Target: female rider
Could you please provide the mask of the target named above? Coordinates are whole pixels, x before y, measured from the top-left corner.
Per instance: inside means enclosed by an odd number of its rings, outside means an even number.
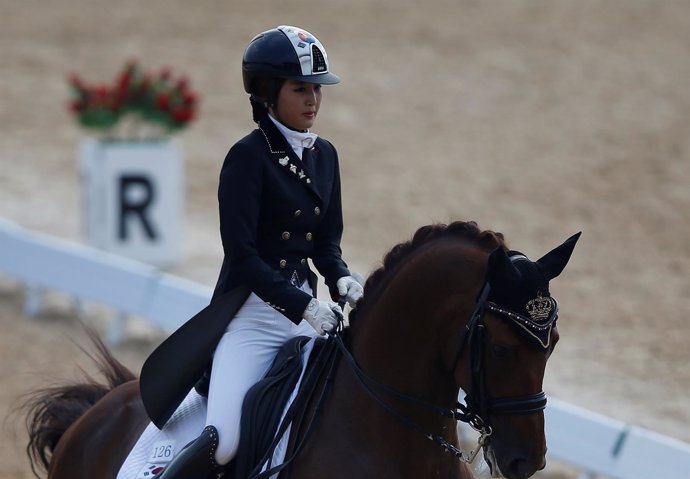
[[[289,338],[299,335],[322,335],[334,328],[341,312],[337,304],[315,299],[316,275],[309,269],[309,259],[324,278],[332,297],[344,296],[352,306],[362,295],[362,287],[353,277],[341,257],[340,243],[343,230],[340,178],[337,153],[332,144],[311,132],[321,106],[322,85],[336,84],[341,80],[330,71],[327,54],[322,44],[311,33],[296,27],[282,26],[256,35],[244,52],[242,70],[245,91],[250,94],[254,120],[259,127],[231,147],[221,170],[218,196],[224,259],[214,294],[214,300],[238,287],[245,287],[249,293],[236,314],[230,318],[213,354],[208,397],[207,425],[200,436],[175,457],[160,477],[164,479],[206,477],[233,458],[238,448],[242,402],[248,389],[266,373],[279,347]]]

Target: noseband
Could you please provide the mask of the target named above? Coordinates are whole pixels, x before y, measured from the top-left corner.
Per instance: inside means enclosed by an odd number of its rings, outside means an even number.
[[[340,331],[329,334],[329,338],[334,341],[365,391],[384,409],[405,424],[439,445],[446,451],[464,462],[471,463],[483,446],[488,444],[492,431],[489,415],[525,415],[539,412],[545,410],[547,399],[543,391],[534,394],[495,398],[490,398],[486,390],[485,371],[483,367],[483,359],[485,348],[485,329],[484,317],[487,310],[511,318],[511,312],[502,309],[487,300],[491,288],[486,281],[478,298],[476,307],[469,322],[454,361],[454,370],[465,349],[469,345],[472,388],[471,394],[465,397],[465,406],[458,401],[454,409],[443,408],[415,397],[403,394],[367,374],[359,365],[344,343]],[[420,426],[409,418],[399,413],[374,391],[374,387],[399,400],[419,406],[445,417],[454,419],[468,424],[481,434],[475,449],[469,452],[464,452],[440,436],[427,432]]]

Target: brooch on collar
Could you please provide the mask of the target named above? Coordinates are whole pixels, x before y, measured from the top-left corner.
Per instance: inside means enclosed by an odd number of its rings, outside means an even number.
[[[307,176],[303,169],[298,170],[296,165],[290,162],[290,158],[286,155],[287,156],[278,159],[279,164],[284,167],[288,167],[289,171],[297,176],[301,180],[305,181],[307,184],[311,184],[311,179],[307,177]]]

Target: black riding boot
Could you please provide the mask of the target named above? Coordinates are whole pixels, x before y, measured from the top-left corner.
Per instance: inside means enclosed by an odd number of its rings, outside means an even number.
[[[206,426],[199,437],[183,448],[180,452],[168,465],[163,472],[157,479],[206,479],[217,478],[220,466],[216,463],[214,455],[218,444],[218,434],[215,426]]]

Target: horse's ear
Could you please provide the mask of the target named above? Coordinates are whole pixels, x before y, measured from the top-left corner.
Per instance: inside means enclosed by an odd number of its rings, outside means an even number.
[[[562,272],[569,260],[576,244],[582,232],[578,232],[578,233],[570,237],[563,243],[545,255],[536,262],[550,281]]]
[[[520,271],[515,266],[510,259],[507,253],[503,247],[497,247],[490,255],[488,261],[488,277],[490,284],[495,287],[501,284],[509,286],[516,284],[520,281],[521,275]]]

